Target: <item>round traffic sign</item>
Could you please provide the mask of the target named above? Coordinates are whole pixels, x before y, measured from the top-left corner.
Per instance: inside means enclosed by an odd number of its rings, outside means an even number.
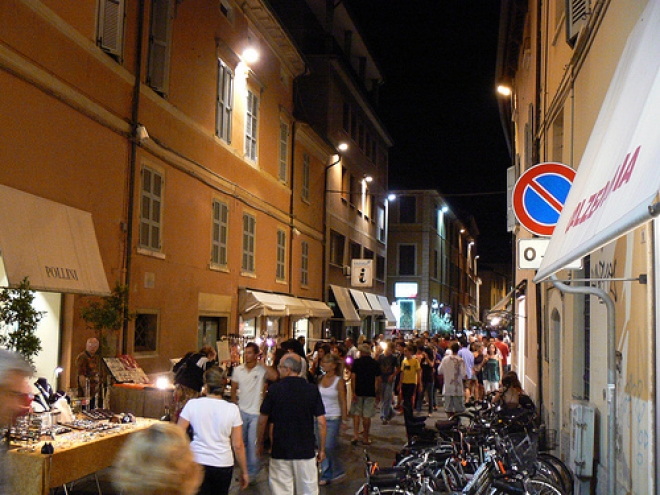
[[[541,236],[551,236],[560,214],[576,173],[575,170],[566,165],[559,163],[545,162],[532,167],[520,176],[514,187],[512,195],[512,203],[514,212],[520,224],[532,233]]]

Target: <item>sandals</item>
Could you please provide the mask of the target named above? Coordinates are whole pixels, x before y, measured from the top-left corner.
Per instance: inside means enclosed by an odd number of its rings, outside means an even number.
[[[355,438],[351,439],[351,444],[353,445],[357,445],[359,441],[359,439],[358,438]]]

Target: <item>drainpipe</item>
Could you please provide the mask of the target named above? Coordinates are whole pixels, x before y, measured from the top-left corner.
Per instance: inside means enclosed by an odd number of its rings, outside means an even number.
[[[125,251],[124,282],[127,287],[127,294],[123,313],[122,340],[122,350],[124,354],[128,354],[129,299],[130,295],[133,231],[135,202],[134,198],[135,190],[135,175],[137,167],[137,148],[140,140],[138,136],[140,93],[142,65],[142,60],[145,0],[140,0],[138,8],[138,28],[136,50],[135,80],[133,90],[131,124],[132,130],[130,139],[131,143],[131,149],[129,165],[127,219],[127,228]]]
[[[616,481],[616,434],[617,428],[616,405],[616,333],[615,320],[616,316],[614,302],[607,292],[597,287],[588,286],[572,287],[558,280],[555,274],[549,277],[554,286],[563,293],[596,295],[606,305],[607,311],[607,381],[606,397],[608,405],[608,433],[607,437],[608,445],[607,463],[608,477],[607,494],[615,495]]]

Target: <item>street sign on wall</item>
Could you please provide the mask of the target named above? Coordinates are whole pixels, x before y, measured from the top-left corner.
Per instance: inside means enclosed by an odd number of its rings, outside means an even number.
[[[512,197],[513,210],[520,224],[532,233],[541,236],[551,236],[559,217],[576,173],[573,169],[564,164],[547,162],[539,164],[529,169],[521,175],[514,187]]]
[[[369,288],[373,286],[373,259],[351,259],[351,286],[356,287]]]
[[[540,266],[548,246],[550,242],[550,238],[535,238],[531,239],[520,239],[518,242],[518,269],[530,269],[537,270]],[[582,262],[580,258],[566,266],[567,269],[578,269],[582,268]]]

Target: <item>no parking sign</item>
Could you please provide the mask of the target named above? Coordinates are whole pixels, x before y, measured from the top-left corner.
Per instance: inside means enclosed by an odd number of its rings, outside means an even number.
[[[576,171],[564,164],[548,162],[533,166],[520,176],[513,189],[512,198],[513,210],[520,224],[532,233],[541,236],[551,236],[560,214],[576,173]]]

